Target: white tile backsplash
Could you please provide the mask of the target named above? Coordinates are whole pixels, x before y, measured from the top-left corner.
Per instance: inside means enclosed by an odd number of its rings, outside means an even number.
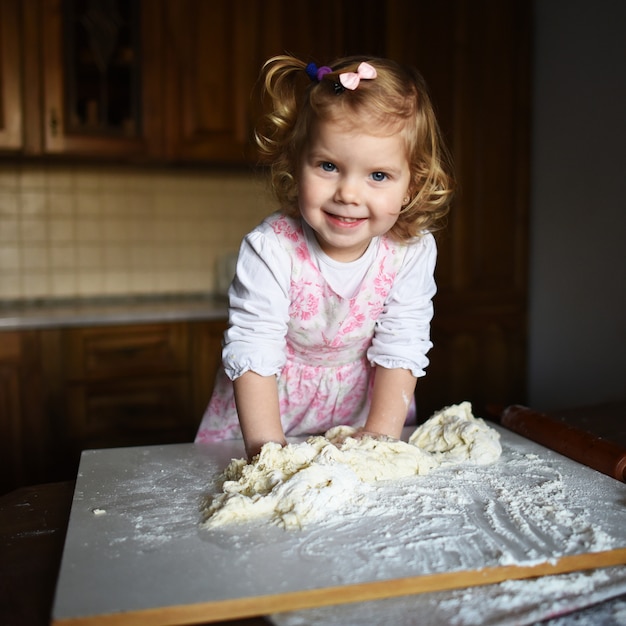
[[[276,207],[262,178],[247,173],[206,171],[200,172],[158,171],[108,167],[64,167],[56,165],[3,165],[0,173],[0,299],[89,297],[104,295],[143,295],[223,291],[223,260],[237,251],[242,237]]]

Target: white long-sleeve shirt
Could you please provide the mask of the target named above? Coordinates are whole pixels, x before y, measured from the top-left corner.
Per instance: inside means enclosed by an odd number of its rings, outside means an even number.
[[[286,360],[285,339],[289,318],[291,266],[299,261],[289,254],[270,225],[265,221],[246,236],[241,245],[235,280],[229,289],[230,309],[230,327],[225,336],[223,359],[226,373],[232,381],[249,370],[265,376],[279,374]],[[405,256],[376,325],[375,333],[366,355],[371,364],[377,364],[387,368],[408,368],[416,377],[423,376],[428,362],[427,353],[432,346],[430,339],[430,323],[433,313],[432,298],[436,291],[434,272],[437,254],[435,240],[430,233],[408,242]],[[338,262],[327,256],[320,248],[311,229],[304,223],[304,233],[309,252],[323,277],[338,295],[349,298],[356,292],[377,254],[380,238],[374,238],[365,253],[357,260],[347,263]]]

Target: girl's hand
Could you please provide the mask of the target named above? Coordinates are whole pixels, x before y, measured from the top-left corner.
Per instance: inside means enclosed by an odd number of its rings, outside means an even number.
[[[253,443],[252,441],[249,445],[246,440],[245,446],[248,462],[251,462],[255,456],[257,456],[260,452],[264,444],[274,440],[268,440],[266,441]],[[284,437],[279,441],[274,441],[284,447],[287,443]]]
[[[398,439],[394,437],[381,433],[366,430],[362,428],[350,436],[355,439],[362,439],[365,437],[369,437],[378,441],[397,441]]]
[[[394,438],[387,435],[366,430],[364,428],[360,428],[352,432],[343,433],[332,436],[331,441],[333,444],[339,447],[343,445],[347,439],[351,439],[360,440],[367,437],[380,441],[397,441]]]

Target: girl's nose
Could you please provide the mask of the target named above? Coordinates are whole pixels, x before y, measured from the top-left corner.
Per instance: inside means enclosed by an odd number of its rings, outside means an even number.
[[[359,204],[360,202],[359,191],[358,186],[354,180],[344,177],[338,183],[335,194],[335,201],[344,204]]]

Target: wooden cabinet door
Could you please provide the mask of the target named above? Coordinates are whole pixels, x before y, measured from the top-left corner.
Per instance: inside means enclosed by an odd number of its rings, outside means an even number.
[[[165,0],[163,4],[163,44],[165,51],[163,94],[165,106],[166,159],[174,161],[205,161],[221,163],[242,163],[249,159],[251,125],[250,118],[250,96],[260,63],[256,50],[258,15],[263,9],[263,3],[253,0]]]
[[[189,404],[190,392],[187,375],[170,375],[168,376],[132,377],[120,380],[108,380],[77,384],[69,384],[66,389],[67,427],[69,437],[80,449],[164,443],[191,442],[195,433],[194,424],[190,418]]]
[[[15,487],[23,479],[24,469],[23,465],[21,413],[22,409],[19,360],[21,349],[20,339],[18,333],[3,333],[0,337],[0,494]]]
[[[192,414],[194,422],[194,428],[197,430],[212,393],[217,373],[222,367],[221,355],[222,351],[223,336],[228,324],[226,320],[220,321],[198,321],[189,323],[191,356],[190,361],[190,370],[192,394]]]
[[[385,32],[384,6],[372,0],[297,0],[211,0],[164,0],[163,37],[165,51],[166,155],[172,161],[202,160],[219,163],[241,163],[255,160],[255,152],[250,139],[258,108],[254,104],[255,86],[263,63],[271,56],[288,53],[323,64],[347,53],[381,54],[384,48]]]
[[[21,150],[23,143],[22,73],[22,63],[20,49],[20,29],[21,25],[19,5],[19,0],[0,0],[0,151],[6,151]]]
[[[86,327],[65,330],[63,334],[65,352],[64,359],[66,374],[69,381],[82,382],[124,379],[130,377],[146,377],[180,373],[186,371],[188,367],[187,329],[184,323],[164,323],[144,324],[136,324]]]
[[[258,17],[258,27],[261,44],[261,62],[274,55],[291,54],[306,62],[314,62],[320,65],[329,65],[336,58],[353,55],[384,56],[387,42],[386,22],[389,3],[373,0],[263,0],[263,8]]]
[[[137,442],[152,443],[165,440],[178,441],[191,438],[193,423],[189,416],[188,335],[186,323],[168,323],[93,327],[64,330],[63,343],[65,350],[65,393],[67,400],[69,433],[71,438],[89,446],[100,447],[104,445],[130,445]]]
[[[44,406],[40,362],[39,336],[37,331],[2,331],[0,335],[0,493],[34,481],[42,482],[53,478],[46,474],[49,459],[47,445],[50,434],[48,425],[44,419]]]
[[[42,59],[42,152],[49,154],[82,155],[128,159],[149,157],[158,152],[161,135],[158,121],[159,113],[154,107],[159,101],[152,78],[160,60],[144,54],[139,42],[144,40],[150,47],[154,33],[153,13],[149,10],[151,3],[145,3],[147,10],[137,1],[120,3],[113,13],[97,10],[97,4],[76,0],[66,4],[59,0],[41,0],[39,19]],[[111,76],[123,77],[116,82]]]

